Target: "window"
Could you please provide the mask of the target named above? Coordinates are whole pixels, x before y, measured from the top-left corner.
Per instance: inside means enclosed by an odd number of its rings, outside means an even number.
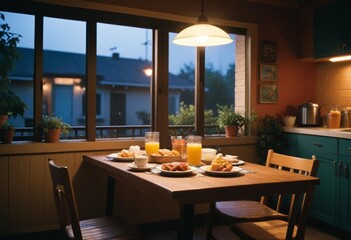
[[[97,28],[97,91],[101,92],[101,97],[103,108],[101,114],[97,120],[97,126],[115,126],[116,128],[112,130],[105,130],[102,137],[109,137],[130,136],[132,129],[127,130],[124,126],[133,125],[150,125],[151,104],[150,93],[151,80],[150,75],[144,73],[146,69],[152,67],[152,57],[151,52],[153,40],[152,37],[152,30],[148,29],[118,25],[98,23]]]
[[[33,54],[34,42],[34,16],[32,15],[7,12],[2,12],[5,16],[5,21],[10,27],[10,32],[22,35],[21,36],[17,48],[18,60],[14,64],[12,71],[9,73],[10,89],[16,93],[27,105],[27,109],[24,114],[23,118],[19,116],[15,118],[11,117],[9,119],[9,123],[16,127],[16,134],[15,139],[33,139],[33,120],[34,112],[33,98],[34,90],[33,85],[34,67],[34,58]]]
[[[72,127],[85,125],[85,120],[81,114],[83,104],[80,102],[84,100],[83,96],[85,89],[85,71],[86,73],[85,62],[86,30],[86,23],[82,21],[70,20],[62,19],[58,18],[44,17],[43,58],[43,107],[42,111],[44,115],[53,114],[62,118],[63,121],[71,125]],[[80,137],[84,137],[85,133],[80,133]],[[74,138],[75,136],[70,136]]]
[[[229,31],[235,43],[223,46],[205,48],[205,64],[201,65],[196,62],[197,48],[179,46],[171,43],[176,34],[173,29],[176,23],[151,18],[115,13],[76,9],[74,14],[70,13],[69,7],[61,7],[54,13],[50,11],[50,17],[45,15],[45,10],[41,9],[43,16],[43,59],[42,76],[43,92],[39,94],[43,104],[40,112],[47,114],[53,113],[61,117],[74,128],[78,129],[79,135],[70,135],[70,138],[100,138],[142,136],[144,132],[152,127],[152,102],[160,99],[150,94],[154,91],[156,95],[164,89],[152,90],[152,81],[159,81],[158,73],[145,74],[144,70],[154,64],[153,50],[158,48],[154,44],[153,34],[157,34],[158,25],[166,29],[169,23],[168,45],[168,53],[161,53],[169,63],[155,61],[159,67],[163,64],[168,64],[168,106],[168,120],[158,119],[157,123],[164,126],[185,125],[193,127],[195,119],[195,67],[205,70],[205,90],[204,94],[205,116],[205,125],[211,125],[216,115],[217,105],[235,105],[236,110],[246,112],[245,80],[245,72],[246,40],[244,31]],[[29,106],[24,119],[16,119],[18,126],[33,126],[34,113],[33,98],[34,88],[33,84],[34,68],[34,22],[36,10],[25,10],[34,12],[30,15],[11,13],[19,18],[9,23],[13,28],[23,22],[30,24],[24,29],[19,29],[19,33],[31,39],[31,45],[19,45],[19,49],[26,57],[18,61],[18,70],[25,66],[31,71],[17,73],[16,83],[21,83],[21,87],[15,88]],[[96,47],[96,55],[86,52],[87,43]],[[94,91],[96,95],[96,109],[92,110],[86,103],[94,101]],[[21,16],[27,16],[29,20],[21,20]],[[32,35],[25,35],[29,28]],[[96,112],[95,121],[90,117]],[[166,74],[161,80],[164,85]],[[185,110],[184,115],[178,114]],[[15,79],[15,74],[11,77]]]

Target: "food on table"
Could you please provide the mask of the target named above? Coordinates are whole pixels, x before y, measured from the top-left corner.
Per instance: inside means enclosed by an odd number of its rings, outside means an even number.
[[[225,158],[224,158],[222,154],[217,154],[214,159],[211,163],[211,171],[231,171],[233,167],[233,165]]]
[[[171,163],[165,163],[161,165],[161,169],[167,171],[185,171],[189,169],[189,167],[187,163],[183,162],[175,162]]]
[[[124,149],[120,151],[119,154],[120,157],[134,157],[134,152],[132,152],[126,149]]]
[[[136,145],[133,145],[129,147],[129,151],[135,153],[141,152],[140,151],[140,146]]]
[[[157,153],[153,153],[152,156],[164,156],[175,157],[179,157],[180,155],[180,153],[179,152],[175,150],[163,149],[159,149]]]

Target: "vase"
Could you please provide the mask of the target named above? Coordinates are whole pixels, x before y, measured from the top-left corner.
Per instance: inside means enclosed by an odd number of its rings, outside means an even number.
[[[1,139],[2,143],[7,144],[8,144],[12,143],[15,132],[15,129],[9,129],[7,130],[2,130],[0,131],[1,137]]]
[[[236,137],[238,133],[238,126],[234,125],[230,126],[225,126],[225,129],[226,137]]]
[[[9,115],[0,115],[0,126],[1,126],[7,122],[8,116]]]
[[[45,134],[45,141],[48,143],[58,143],[60,138],[61,129],[48,129],[48,130]]]

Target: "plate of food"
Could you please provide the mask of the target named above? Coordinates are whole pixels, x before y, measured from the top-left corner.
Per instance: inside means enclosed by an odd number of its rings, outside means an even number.
[[[136,146],[132,146],[128,149],[123,149],[119,152],[115,153],[112,153],[108,155],[107,156],[108,159],[114,161],[134,161],[134,156],[137,155],[141,155],[145,154],[145,151],[140,150],[140,148],[136,149],[138,147]]]
[[[245,161],[238,159],[237,156],[227,155],[225,155],[224,158],[222,154],[221,154],[217,154],[213,159],[206,159],[202,158],[201,160],[204,164],[209,165],[211,165],[212,161],[217,157],[217,155],[222,156],[222,158],[226,160],[232,164],[233,166],[237,166],[245,164]]]
[[[238,173],[242,170],[240,167],[234,166],[233,165],[230,161],[221,154],[217,154],[213,161],[212,159],[211,165],[208,165],[200,167],[204,172],[210,175],[221,176],[230,176]]]
[[[160,172],[161,174],[169,176],[187,176],[192,174],[192,172],[197,168],[189,166],[187,163],[183,162],[173,162],[171,163],[163,163],[163,164],[156,167]]]

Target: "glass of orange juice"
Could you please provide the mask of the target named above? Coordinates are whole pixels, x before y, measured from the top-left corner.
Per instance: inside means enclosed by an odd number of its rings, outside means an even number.
[[[187,148],[186,146],[187,152],[187,163],[192,166],[200,166],[201,164],[201,159],[202,141],[202,137],[200,136],[188,136],[187,139]]]
[[[145,150],[147,155],[149,156],[154,153],[157,153],[159,149],[160,144],[159,143],[159,132],[146,132],[145,135]]]

